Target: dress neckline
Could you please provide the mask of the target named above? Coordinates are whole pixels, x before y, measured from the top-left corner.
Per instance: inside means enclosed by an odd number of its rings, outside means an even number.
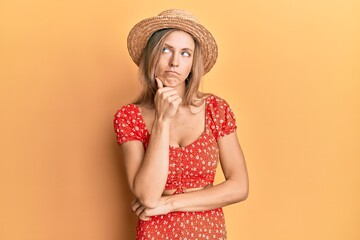
[[[205,119],[204,117],[205,124],[204,129],[200,136],[192,142],[189,144],[185,146],[175,146],[169,145],[169,148],[175,150],[181,150],[189,148],[194,145],[198,142],[203,138],[204,138],[205,134],[207,134],[209,130],[207,125],[208,119],[208,109],[209,105],[208,102],[211,96],[211,94],[205,97]],[[130,104],[136,108],[140,117],[140,119],[143,123],[144,129],[148,135],[149,137],[151,134],[148,129],[147,127],[144,119],[142,115],[141,110],[138,105],[132,104]]]

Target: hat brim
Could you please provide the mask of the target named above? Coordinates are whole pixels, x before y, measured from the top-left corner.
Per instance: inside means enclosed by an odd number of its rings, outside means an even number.
[[[128,50],[131,57],[135,64],[139,65],[143,51],[149,39],[153,33],[157,31],[162,29],[173,28],[177,29],[182,30],[190,34],[198,41],[200,45],[204,71],[204,75],[211,70],[215,63],[218,55],[218,51],[216,42],[211,33],[207,29],[197,22],[191,20],[176,16],[156,16],[149,18],[145,19],[136,24],[131,30],[128,36],[127,43]]]

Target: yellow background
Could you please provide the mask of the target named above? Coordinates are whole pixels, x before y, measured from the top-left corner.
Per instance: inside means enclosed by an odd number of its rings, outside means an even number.
[[[238,123],[238,135],[246,157],[250,178],[250,195],[247,201],[225,208],[229,240],[249,240],[360,239],[360,2],[356,0],[336,0],[212,1],[117,1],[113,0],[83,1],[8,0],[0,2],[0,149],[0,240],[53,240],[60,239],[113,240],[133,239],[136,218],[129,209],[130,197],[112,127],[113,114],[121,106],[131,101],[138,94],[137,68],[131,61],[126,48],[126,37],[132,26],[143,18],[153,16],[165,9],[175,7],[190,10],[212,32],[218,43],[219,55],[217,64],[205,78],[201,87],[203,91],[212,92],[226,99],[236,114]],[[217,182],[223,178],[218,174]]]

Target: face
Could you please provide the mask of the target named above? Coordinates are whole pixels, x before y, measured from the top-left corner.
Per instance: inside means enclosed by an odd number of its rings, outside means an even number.
[[[164,86],[172,87],[185,86],[185,80],[188,76],[191,70],[193,61],[193,57],[195,46],[194,40],[191,35],[183,31],[178,30],[170,33],[166,36],[164,40],[164,44],[159,60],[155,69],[155,76],[159,78],[163,82]]]

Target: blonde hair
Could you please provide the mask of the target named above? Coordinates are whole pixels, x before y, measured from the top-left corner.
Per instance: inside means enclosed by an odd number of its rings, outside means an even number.
[[[145,105],[152,107],[154,106],[154,99],[157,89],[157,85],[154,78],[155,74],[155,69],[164,45],[165,38],[173,31],[179,31],[179,29],[169,28],[171,29],[162,29],[152,34],[144,50],[143,51],[139,65],[139,78],[142,86],[142,90],[140,94],[134,102],[134,104]],[[198,106],[202,104],[201,100],[204,96],[204,94],[199,92],[199,87],[201,78],[204,72],[201,54],[200,46],[197,40],[194,38],[195,46],[193,57],[193,62],[190,74],[185,81],[185,94],[183,98],[182,103],[187,106]]]

